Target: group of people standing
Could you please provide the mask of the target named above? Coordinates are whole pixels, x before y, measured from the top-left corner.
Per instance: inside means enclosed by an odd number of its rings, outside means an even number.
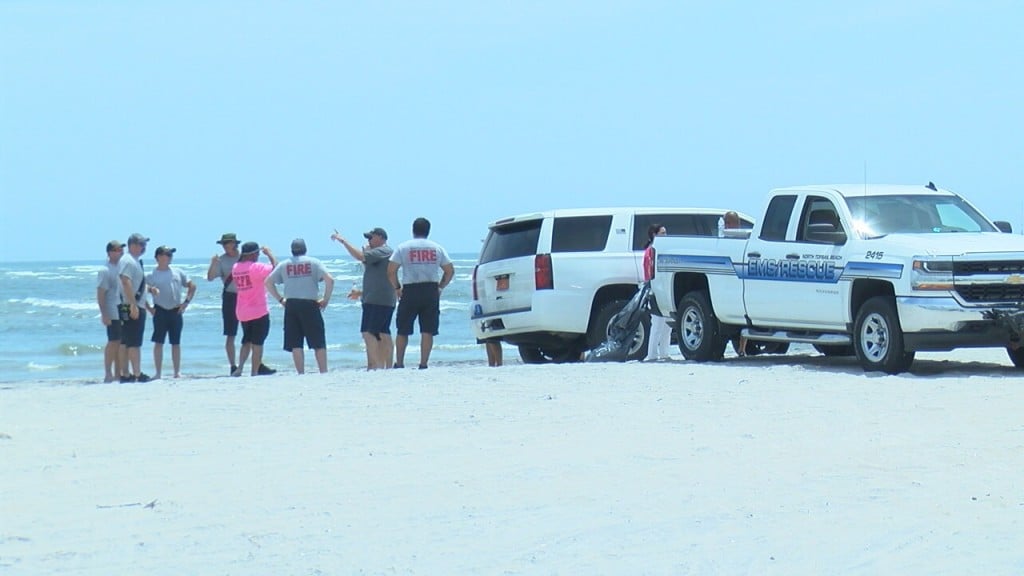
[[[206,280],[222,282],[222,315],[226,354],[232,376],[241,376],[248,361],[251,375],[268,375],[277,372],[263,363],[263,348],[271,329],[268,294],[284,308],[283,348],[291,353],[297,373],[305,373],[304,344],[313,350],[319,372],[327,372],[326,332],[322,313],[333,295],[334,279],[319,259],[308,256],[305,240],[298,238],[291,242],[291,257],[279,263],[270,248],[251,241],[240,243],[235,233],[225,233],[217,242],[224,252],[211,257]],[[354,246],[336,231],[330,238],[341,243],[351,256],[364,264],[362,290],[349,293],[349,298],[362,300],[361,334],[366,345],[367,369],[402,368],[408,340],[418,319],[421,338],[419,369],[427,368],[440,317],[440,295],[454,277],[454,267],[444,247],[428,239],[431,223],[425,218],[417,218],[412,225],[413,238],[391,249],[385,229],[377,227],[363,234],[368,244]],[[164,342],[170,340],[174,377],[180,377],[180,343],[184,313],[197,289],[185,272],[170,266],[175,249],[164,245],[156,250],[157,269],[146,275],[142,259],[150,239],[135,232],[125,245],[115,240],[107,243],[107,262],[97,279],[97,300],[108,337],[104,355],[104,381],[145,382],[152,378],[141,371],[141,346],[144,339],[146,314],[153,315],[154,378],[161,378]],[[239,325],[242,329],[241,350],[235,351]],[[390,325],[395,316],[397,337],[392,341]],[[258,262],[262,253],[270,263]]]

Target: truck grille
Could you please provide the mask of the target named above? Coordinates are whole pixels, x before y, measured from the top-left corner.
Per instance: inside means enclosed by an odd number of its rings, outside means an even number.
[[[1014,302],[1012,303],[1024,302],[1024,285],[1018,284],[956,284],[956,292],[966,301],[971,302]]]
[[[998,274],[1007,275],[1016,273],[1019,274],[1024,273],[1024,260],[1007,260],[1005,261],[960,261],[954,262],[954,274],[958,276],[963,276],[987,274]]]

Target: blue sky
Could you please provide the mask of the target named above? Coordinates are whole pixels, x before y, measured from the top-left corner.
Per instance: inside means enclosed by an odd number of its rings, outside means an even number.
[[[1013,184],[1024,161],[1021,60],[1024,55],[1024,4],[1012,1],[712,2],[94,2],[0,0],[0,261],[102,259],[105,241],[138,231],[179,249],[178,256],[208,258],[222,232],[232,231],[285,253],[292,237],[306,237],[312,254],[345,254],[329,237],[334,228],[355,239],[374,225],[387,228],[393,245],[409,237],[412,219],[424,215],[433,221],[433,237],[454,252],[476,252],[491,220],[514,214],[561,207],[651,205],[732,207],[757,215],[769,188],[796,184],[864,182],[883,183],[935,183],[965,195],[990,216],[1024,229],[1024,196]]]

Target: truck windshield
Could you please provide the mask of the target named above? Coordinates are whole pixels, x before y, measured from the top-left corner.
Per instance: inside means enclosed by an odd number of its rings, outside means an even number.
[[[847,197],[846,201],[853,219],[854,228],[864,239],[895,233],[930,233],[993,232],[997,231],[987,219],[960,197],[945,195],[880,195],[876,196]]]

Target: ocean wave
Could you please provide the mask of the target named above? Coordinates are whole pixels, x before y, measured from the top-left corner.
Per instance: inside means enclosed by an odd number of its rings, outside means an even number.
[[[84,354],[88,354],[103,353],[104,346],[93,344],[85,344],[75,343],[63,343],[58,346],[60,354],[67,356],[78,356]]]
[[[62,280],[76,280],[82,277],[79,275],[72,275],[49,271],[7,271],[4,275],[18,279]],[[95,274],[100,270],[97,266],[86,271],[91,275]]]
[[[57,365],[43,364],[35,362],[29,362],[27,365],[27,369],[34,372],[39,371],[52,371],[61,369],[63,367],[61,365]]]
[[[9,299],[7,302],[11,304],[24,304],[30,306],[42,308],[56,308],[79,311],[94,310],[98,312],[97,304],[94,302],[68,301],[51,300],[40,298],[29,297],[21,299]]]

